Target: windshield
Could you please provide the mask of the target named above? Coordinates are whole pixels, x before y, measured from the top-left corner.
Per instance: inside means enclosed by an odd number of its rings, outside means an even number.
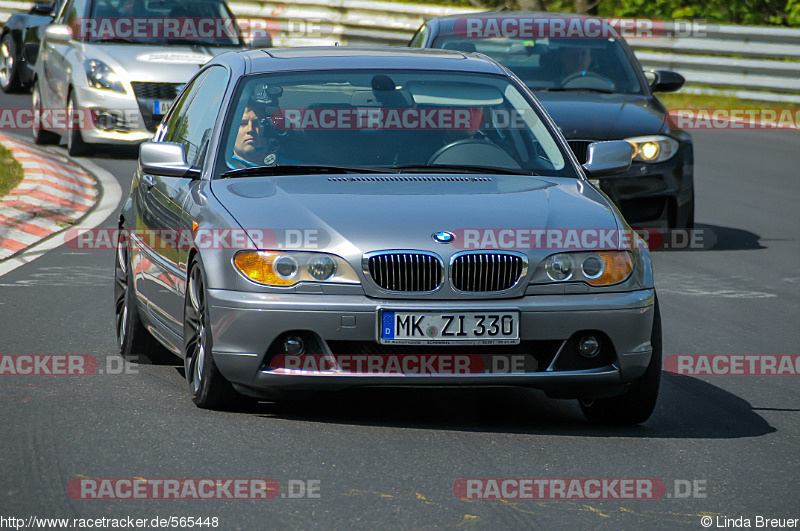
[[[232,14],[224,2],[217,0],[94,0],[89,18],[73,22],[75,34],[90,42],[132,42],[144,44],[155,44],[198,45],[216,47],[237,47],[245,45],[239,28]]]
[[[432,47],[483,53],[510,69],[527,85],[533,90],[582,90],[613,93],[642,94],[643,90],[634,68],[619,41],[614,38],[593,39],[583,38],[522,39],[504,38],[467,38],[457,35],[444,35],[436,39]]]
[[[239,85],[224,127],[222,138],[223,154],[217,167],[217,175],[233,170],[263,166],[318,165],[367,169],[407,170],[433,168],[427,172],[470,167],[505,170],[515,173],[577,177],[544,122],[519,90],[504,76],[432,71],[386,71],[379,73],[355,70],[279,73],[248,76]]]

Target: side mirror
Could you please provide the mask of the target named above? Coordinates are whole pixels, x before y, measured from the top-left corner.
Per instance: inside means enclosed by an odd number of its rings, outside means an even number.
[[[53,24],[46,27],[45,32],[45,38],[52,42],[67,43],[73,39],[72,31],[68,25]]]
[[[654,92],[673,92],[679,90],[685,82],[685,78],[676,72],[668,70],[656,70],[651,72],[655,78],[650,85],[651,90]]]
[[[51,15],[54,9],[54,4],[35,4],[31,9],[29,13],[37,15]]]
[[[631,144],[626,141],[609,141],[605,142],[594,142],[589,144],[587,152],[587,162],[581,166],[592,177],[596,177],[621,173],[628,170],[631,166],[633,151]]]
[[[152,142],[148,141],[141,144],[139,158],[139,164],[143,172],[156,175],[163,176],[197,178],[200,176],[200,171],[193,168],[187,163],[183,146],[175,143],[157,142]]]
[[[257,49],[264,48],[270,48],[273,46],[272,41],[272,37],[270,33],[263,31],[255,31],[252,36],[250,46]]]

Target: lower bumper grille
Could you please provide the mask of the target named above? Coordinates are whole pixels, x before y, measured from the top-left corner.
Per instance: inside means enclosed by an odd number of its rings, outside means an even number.
[[[183,85],[182,83],[144,82],[131,82],[132,87],[146,128],[151,132],[155,132],[164,115],[154,115],[154,102],[159,101],[165,103],[171,103],[178,95]]]

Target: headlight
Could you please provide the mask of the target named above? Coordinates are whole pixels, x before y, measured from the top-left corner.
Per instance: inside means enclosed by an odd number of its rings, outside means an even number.
[[[124,93],[125,91],[117,75],[112,68],[101,61],[94,59],[88,59],[84,63],[88,84],[94,88],[110,90]]]
[[[666,161],[673,157],[677,152],[680,144],[675,140],[669,137],[657,135],[655,136],[645,136],[624,139],[631,144],[634,148],[632,160],[653,163]]]
[[[241,251],[234,256],[234,264],[238,271],[250,280],[257,283],[270,286],[289,287],[301,282],[324,282],[358,284],[359,280],[353,268],[343,259],[337,256],[323,253],[290,251]]]
[[[603,286],[617,284],[627,279],[633,270],[635,262],[632,253],[625,251],[599,251],[595,252],[585,252],[561,253],[549,256],[542,262],[532,278],[531,283],[585,282],[593,286]]]

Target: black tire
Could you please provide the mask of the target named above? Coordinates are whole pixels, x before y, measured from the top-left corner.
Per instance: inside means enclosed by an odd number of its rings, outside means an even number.
[[[23,87],[19,80],[19,65],[18,48],[13,36],[11,33],[6,33],[0,42],[0,88],[6,93],[12,93],[19,92]]]
[[[71,91],[68,99],[67,120],[68,127],[67,134],[67,151],[70,156],[85,156],[91,154],[92,150],[92,146],[84,142],[80,127],[76,126],[76,118],[75,112],[78,108],[75,101],[74,92]]]
[[[115,261],[115,277],[114,292],[117,344],[119,353],[125,360],[140,363],[159,363],[168,361],[174,358],[170,352],[153,337],[143,324],[140,317],[137,300],[133,286],[133,274],[127,240],[121,233],[117,243],[117,249]]]
[[[652,414],[655,408],[660,384],[662,365],[662,339],[660,310],[657,297],[654,306],[654,317],[651,335],[651,342],[653,350],[649,364],[644,375],[634,382],[625,394],[607,399],[585,400],[579,400],[581,408],[586,418],[593,423],[617,425],[635,425],[646,421]]]
[[[196,255],[189,269],[184,309],[184,333],[183,350],[185,374],[192,400],[198,407],[206,409],[227,409],[241,402],[243,397],[236,392],[230,383],[219,371],[214,361],[212,352],[213,340],[209,318],[204,273],[201,259]]]
[[[60,135],[51,131],[42,128],[42,105],[40,89],[38,81],[34,81],[32,96],[32,109],[36,115],[32,121],[32,136],[35,144],[40,145],[56,144],[60,142]]]

